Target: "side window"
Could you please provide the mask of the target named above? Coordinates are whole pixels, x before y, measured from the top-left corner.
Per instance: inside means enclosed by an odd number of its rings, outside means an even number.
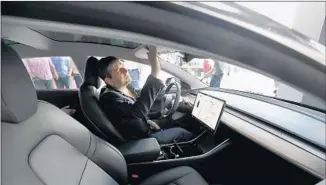
[[[49,57],[42,57],[26,58],[22,59],[25,66],[27,70],[34,85],[35,89],[78,89],[82,82],[82,78],[74,62],[71,57],[67,56],[53,56]]]
[[[132,79],[131,85],[136,89],[141,89],[144,85],[147,79],[151,72],[151,69],[149,65],[147,65],[130,61],[124,60],[125,67],[128,69],[129,73],[129,74]],[[165,82],[168,78],[173,77],[172,75],[162,70],[158,78],[164,82],[165,84]]]
[[[121,60],[124,62],[124,66],[128,69],[129,74],[132,80],[131,84],[136,90],[138,89],[142,89],[146,81],[148,76],[150,75],[151,69],[149,65],[139,63],[131,61],[125,60]],[[164,82],[165,83],[168,78],[173,77],[172,75],[162,70],[158,78]],[[103,57],[95,57],[99,60]],[[101,86],[103,86],[105,85],[103,81]]]
[[[189,63],[192,67],[190,72],[203,82],[212,87],[225,89],[229,89],[241,91],[269,96],[275,97],[275,91],[276,89],[274,80],[270,78],[253,71],[224,62],[210,59],[202,59],[194,58]]]
[[[207,86],[211,87],[241,91],[275,97],[277,94],[276,80],[273,79],[253,71],[218,60],[214,60],[207,58],[194,58],[187,62],[184,60],[186,59],[181,53],[176,52],[172,53],[168,53],[161,55],[165,60],[173,64],[199,79],[203,83],[207,84]]]

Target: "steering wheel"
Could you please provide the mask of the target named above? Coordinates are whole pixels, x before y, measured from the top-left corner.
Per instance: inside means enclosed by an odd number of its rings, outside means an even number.
[[[170,82],[167,88],[166,88],[161,101],[161,108],[160,112],[162,117],[165,118],[171,118],[173,114],[174,114],[178,107],[181,95],[181,89],[179,84],[178,83],[174,81],[175,82]],[[175,94],[168,94],[170,90],[174,85],[176,87],[176,91]]]

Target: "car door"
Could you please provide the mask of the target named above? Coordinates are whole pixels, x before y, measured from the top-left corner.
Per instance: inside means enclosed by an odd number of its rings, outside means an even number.
[[[71,108],[78,108],[79,106],[79,100],[78,93],[78,89],[53,89],[49,90],[45,89],[38,89],[36,90],[38,99],[41,100],[48,102],[58,107],[59,108],[67,107],[67,106]]]

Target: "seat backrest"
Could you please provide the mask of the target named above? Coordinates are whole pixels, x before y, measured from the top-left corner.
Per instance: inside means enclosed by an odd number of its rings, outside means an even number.
[[[118,132],[100,106],[99,101],[99,92],[96,90],[99,86],[99,79],[97,69],[97,64],[98,60],[94,57],[91,57],[87,60],[84,77],[84,81],[79,90],[79,97],[81,108],[84,114],[88,121],[88,125],[91,131],[98,136],[106,140],[115,145],[117,145],[126,142],[122,135]]]
[[[32,185],[39,185],[43,184],[54,185],[92,184],[101,185],[113,184],[115,185],[127,183],[127,170],[126,163],[121,153],[113,146],[89,132],[87,128],[55,106],[47,102],[37,101],[36,92],[28,74],[21,60],[15,51],[1,42],[1,107],[1,134],[2,140],[1,161],[2,183],[8,185],[15,185],[19,184]]]

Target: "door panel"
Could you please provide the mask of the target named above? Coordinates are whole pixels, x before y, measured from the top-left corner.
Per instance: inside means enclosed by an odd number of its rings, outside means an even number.
[[[78,90],[76,89],[64,90],[66,89],[54,89],[50,90],[37,90],[37,95],[39,100],[42,100],[50,103],[58,107],[58,108],[62,108],[69,105],[69,109],[72,109],[76,111],[71,115],[71,116],[81,123],[85,125],[88,123],[82,112],[79,101]]]
[[[58,89],[53,89],[49,90],[37,90],[37,96],[39,100],[47,101],[48,102],[60,108],[64,107],[69,105],[72,109],[73,108],[79,107],[79,101],[78,94],[78,90],[70,89],[72,90]]]

